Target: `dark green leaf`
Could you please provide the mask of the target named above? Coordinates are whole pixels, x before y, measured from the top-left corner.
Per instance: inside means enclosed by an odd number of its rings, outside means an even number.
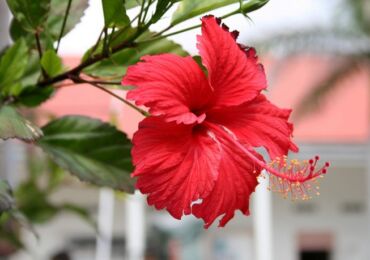
[[[7,0],[8,5],[15,18],[23,28],[27,31],[34,33],[42,28],[47,18],[50,7],[50,0]]]
[[[110,59],[107,59],[97,63],[85,69],[84,72],[90,75],[98,77],[102,77],[106,76],[113,77],[119,79],[124,75],[126,71],[128,66],[134,64],[138,62],[142,56],[147,55],[151,55],[163,53],[172,53],[184,56],[188,55],[186,51],[183,50],[181,46],[177,44],[170,40],[164,38],[159,40],[154,41],[140,44],[134,48],[126,49],[112,55]],[[151,38],[152,33],[148,32],[139,37],[138,41],[144,41]]]
[[[36,43],[34,39],[34,34],[30,33],[23,29],[22,25],[16,20],[18,19],[13,18],[10,25],[10,30],[9,28],[10,35],[13,41],[16,41],[22,38],[26,39],[27,45],[34,46]]]
[[[161,19],[164,14],[165,14],[168,9],[169,5],[171,4],[172,0],[158,0],[157,2],[156,9],[151,19],[152,21],[152,23],[156,23],[159,19]]]
[[[11,189],[8,183],[9,182],[3,181],[5,180],[0,180],[0,215],[4,212],[11,210],[14,206],[14,201]]]
[[[68,212],[73,214],[79,217],[83,220],[87,222],[89,224],[95,229],[97,229],[97,225],[95,220],[92,217],[90,213],[87,209],[77,205],[73,204],[66,203],[58,208],[62,211]]]
[[[36,126],[21,116],[16,110],[9,106],[4,106],[0,108],[0,139],[16,138],[21,139],[27,141],[33,141],[37,139],[42,135],[42,131]]]
[[[124,0],[102,0],[105,24],[106,27],[122,27],[127,26],[130,22],[130,20],[126,13],[125,5],[124,4]]]
[[[100,186],[106,186],[121,190],[128,192],[133,192],[133,180],[129,175],[132,169],[130,153],[131,147],[130,141],[126,138],[125,134],[119,131],[114,127],[101,121],[81,116],[68,116],[55,120],[43,127],[44,135],[38,142],[45,152],[50,155],[59,166],[69,171],[83,181],[87,181]]]
[[[48,194],[37,186],[37,184],[32,181],[27,182],[23,183],[19,186],[15,192],[16,199],[19,210],[23,213],[25,217],[33,223],[44,223],[54,217],[58,212],[58,208],[51,204],[48,200]]]
[[[27,66],[28,59],[27,48],[25,43],[23,39],[19,39],[16,43],[6,50],[0,61],[0,90],[4,96],[6,92],[7,93],[12,92],[12,88],[17,85],[16,81],[18,81],[22,76]]]
[[[29,107],[34,107],[39,105],[51,97],[54,92],[54,88],[52,86],[40,88],[40,87],[32,85],[31,85],[22,89],[22,90],[18,96],[16,96],[16,104],[20,104]]]
[[[188,0],[185,0],[181,1],[178,7],[172,17],[172,21],[171,24],[174,25],[196,16],[224,6],[239,2],[239,0],[204,0],[200,1]]]
[[[63,69],[62,61],[60,57],[56,54],[54,50],[47,50],[43,55],[41,61],[40,60],[41,65],[47,74],[51,77],[58,75]]]
[[[206,68],[203,64],[202,61],[201,56],[197,55],[195,56],[193,56],[193,58],[205,74],[208,75],[208,72]]]

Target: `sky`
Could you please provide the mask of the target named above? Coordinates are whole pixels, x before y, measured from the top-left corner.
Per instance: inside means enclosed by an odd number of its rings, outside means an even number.
[[[271,0],[268,4],[262,8],[250,14],[251,21],[240,15],[229,18],[224,21],[231,29],[240,31],[240,38],[243,42],[257,40],[266,37],[272,33],[293,30],[310,27],[322,27],[329,26],[333,21],[337,4],[341,0],[327,0],[323,1],[317,0]],[[90,0],[90,6],[86,12],[80,24],[62,40],[60,51],[62,55],[69,56],[79,56],[92,45],[94,44],[99,34],[104,23],[103,18],[101,4],[101,0]],[[189,53],[193,54],[197,53],[195,41],[196,34],[199,34],[199,29],[171,37],[175,41],[181,44]],[[150,29],[155,30],[159,30],[165,27],[169,23],[171,14],[175,9],[174,7],[165,18]],[[224,14],[236,8],[235,5],[211,12],[216,15]],[[178,28],[184,28],[199,23],[199,16],[179,26]],[[128,14],[131,15],[138,11],[134,9]]]

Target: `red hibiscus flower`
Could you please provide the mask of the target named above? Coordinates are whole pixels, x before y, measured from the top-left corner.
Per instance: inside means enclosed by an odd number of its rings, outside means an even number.
[[[191,57],[182,57],[171,54],[167,54],[143,57],[141,62],[129,68],[121,84],[137,86],[126,95],[137,104],[147,106],[151,115],[143,120],[134,136],[132,153],[135,170],[132,175],[137,178],[137,188],[143,193],[148,195],[148,203],[159,209],[166,208],[171,215],[178,219],[185,215],[192,214],[204,220],[205,227],[209,227],[217,217],[222,216],[219,226],[223,226],[233,217],[236,209],[249,215],[249,198],[258,183],[257,178],[263,169],[270,174],[272,186],[284,194],[300,195],[305,198],[310,187],[307,182],[315,179],[325,172],[328,164],[315,171],[317,159],[302,163],[295,161],[288,165],[285,156],[289,150],[296,152],[298,148],[291,140],[293,125],[287,121],[292,110],[281,109],[270,103],[260,91],[266,89],[266,78],[263,68],[258,62],[255,50],[251,48],[246,48],[236,43],[237,32],[229,32],[227,27],[211,15],[202,19],[202,35],[197,38],[197,44],[203,64],[207,70],[207,76]],[[274,162],[267,164],[259,153],[255,151],[255,147],[264,147]]]

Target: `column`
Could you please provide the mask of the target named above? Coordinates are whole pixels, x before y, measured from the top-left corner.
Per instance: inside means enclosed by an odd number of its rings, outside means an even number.
[[[143,260],[145,251],[145,203],[144,196],[137,191],[134,195],[129,195],[126,200],[125,215],[126,219],[126,223],[127,259],[130,260]]]
[[[114,191],[108,188],[101,188],[99,192],[99,201],[98,224],[98,230],[96,250],[96,255],[95,260],[111,260],[112,242],[112,236],[114,217]]]
[[[260,183],[257,187],[255,193],[251,196],[253,196],[253,223],[254,233],[255,255],[255,260],[273,260],[272,231],[272,203],[271,192],[267,191],[268,183],[267,179],[261,179]]]

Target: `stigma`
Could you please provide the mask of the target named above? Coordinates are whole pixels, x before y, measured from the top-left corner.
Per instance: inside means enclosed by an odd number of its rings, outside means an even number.
[[[320,195],[319,189],[319,180],[324,177],[330,164],[326,162],[320,167],[318,167],[319,156],[315,156],[313,159],[300,161],[296,159],[288,160],[287,156],[279,157],[272,161],[264,167],[269,179],[269,190],[279,193],[285,198],[290,198],[294,201],[301,199],[302,200],[309,200],[315,195]]]

